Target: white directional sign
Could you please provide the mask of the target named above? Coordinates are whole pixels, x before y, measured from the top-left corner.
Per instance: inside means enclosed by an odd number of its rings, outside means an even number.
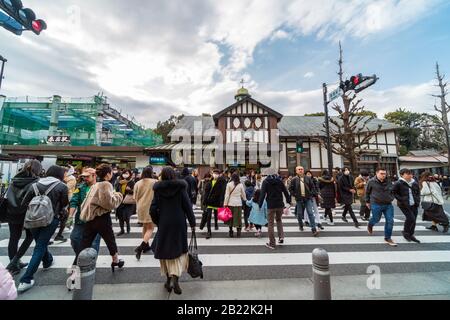
[[[331,102],[336,99],[342,96],[344,93],[341,88],[337,88],[337,89],[333,91],[330,93],[329,94],[329,102]]]

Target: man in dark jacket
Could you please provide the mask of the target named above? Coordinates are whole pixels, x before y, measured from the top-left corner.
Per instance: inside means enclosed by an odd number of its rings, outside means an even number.
[[[196,204],[196,199],[198,191],[197,186],[197,182],[193,176],[191,174],[190,170],[187,168],[183,168],[181,175],[181,178],[185,180],[187,183],[187,193],[192,205]]]
[[[46,178],[41,179],[36,185],[40,194],[44,194],[48,189],[52,188],[48,196],[51,202],[54,214],[54,219],[48,226],[30,229],[36,244],[30,262],[24,275],[21,277],[18,291],[23,292],[31,288],[34,284],[34,276],[41,262],[43,263],[43,269],[49,269],[53,263],[53,258],[48,249],[48,243],[59,225],[63,213],[63,209],[69,204],[68,192],[68,188],[64,182],[66,169],[59,166],[53,166],[48,169]],[[34,190],[30,190],[25,196],[22,203],[27,206],[36,195]]]
[[[419,186],[412,177],[412,171],[408,169],[402,169],[400,172],[400,176],[399,180],[395,183],[393,189],[393,193],[397,201],[398,206],[406,217],[403,234],[404,238],[408,241],[412,241],[420,244],[420,241],[414,237],[417,216],[418,214],[418,208],[420,204],[420,190]]]
[[[381,168],[376,170],[376,176],[368,182],[366,190],[366,201],[368,208],[372,210],[372,217],[369,222],[368,227],[368,231],[371,236],[373,233],[373,226],[377,224],[380,220],[382,215],[384,214],[386,220],[385,227],[385,240],[387,244],[393,247],[397,247],[397,244],[391,239],[394,223],[394,208],[392,204],[394,197],[392,193],[392,184],[386,179],[387,171]]]
[[[267,201],[268,215],[268,223],[269,243],[266,244],[266,247],[273,250],[276,248],[276,244],[274,234],[274,219],[277,221],[277,230],[279,238],[279,244],[284,244],[284,234],[282,220],[283,210],[285,206],[283,199],[283,195],[284,195],[288,204],[291,203],[288,191],[280,176],[274,172],[271,172],[275,174],[270,175],[262,182],[261,193],[259,201],[259,207],[262,208],[265,200]]]
[[[37,182],[42,169],[40,162],[36,160],[33,160],[26,163],[24,167],[12,180],[6,195],[7,207],[7,221],[9,226],[10,236],[8,246],[8,255],[11,263],[7,266],[7,270],[13,275],[20,273],[20,270],[29,264],[22,263],[20,260],[26,252],[33,241],[33,237],[30,230],[26,229],[25,228],[26,236],[18,251],[18,244],[24,228],[24,222],[27,206],[21,204],[25,196],[32,188],[33,183]]]
[[[290,198],[294,197],[296,200],[296,213],[299,224],[300,230],[303,231],[303,222],[304,212],[306,208],[309,219],[312,232],[314,236],[317,236],[318,234],[315,223],[315,219],[313,209],[313,197],[317,196],[318,192],[316,188],[313,180],[309,177],[305,175],[305,171],[303,167],[299,166],[296,169],[297,176],[292,179],[289,190],[290,192]]]
[[[220,175],[220,170],[215,169],[213,172],[213,179],[208,182],[205,188],[204,204],[207,209],[205,214],[202,218],[200,228],[202,231],[206,223],[208,231],[207,234],[206,239],[210,239],[212,235],[211,230],[211,218],[214,211],[215,231],[219,229],[217,216],[218,208],[223,207],[226,187],[227,183],[224,177]]]

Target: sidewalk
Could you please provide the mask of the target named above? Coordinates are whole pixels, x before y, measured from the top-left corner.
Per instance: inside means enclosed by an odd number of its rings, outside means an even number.
[[[227,300],[312,300],[313,294],[313,285],[311,279],[284,279],[280,280],[234,281],[195,281],[181,284],[183,295],[168,294],[163,287],[163,283],[105,285],[96,285],[94,289],[94,300]],[[367,289],[367,282],[370,275],[364,276],[340,276],[331,278],[332,290],[332,296],[334,300],[400,299],[419,299],[450,300],[450,272],[436,272],[432,273],[398,274],[381,275],[381,288],[372,290]],[[72,300],[72,294],[63,286],[34,287],[30,291],[18,296],[20,300]]]

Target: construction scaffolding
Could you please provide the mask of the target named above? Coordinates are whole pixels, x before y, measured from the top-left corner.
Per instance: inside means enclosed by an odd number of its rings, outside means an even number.
[[[80,146],[128,146],[149,147],[162,144],[162,138],[150,129],[146,129],[133,118],[129,118],[110,106],[107,101],[106,97],[98,96],[83,98],[64,98],[57,96],[46,98],[33,98],[29,97],[17,98],[6,98],[0,95],[0,145],[57,145]],[[65,137],[69,141],[61,143],[59,138],[54,143],[55,137]]]

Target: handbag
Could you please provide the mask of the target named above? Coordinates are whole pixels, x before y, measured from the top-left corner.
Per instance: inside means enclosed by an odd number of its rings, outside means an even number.
[[[229,198],[228,200],[228,204],[223,207],[218,209],[218,219],[223,222],[226,223],[232,219],[233,217],[233,215],[231,209],[228,208]],[[236,185],[230,193],[230,198],[232,193],[233,193],[237,186]]]
[[[196,234],[194,230],[192,233],[190,242],[188,255],[189,259],[188,271],[189,275],[193,278],[198,278],[203,279],[203,272],[202,267],[203,265],[201,261],[199,260],[198,255],[198,249],[197,245]]]
[[[131,205],[136,204],[136,200],[134,198],[132,194],[127,194],[124,198],[122,204],[127,205]]]
[[[430,202],[422,201],[421,204],[423,210],[426,211],[432,211],[435,204],[434,202]],[[433,200],[435,198],[432,192],[431,191],[431,187],[429,183],[427,182],[429,188],[431,193],[430,194]],[[422,198],[423,199],[425,198],[425,194]]]

